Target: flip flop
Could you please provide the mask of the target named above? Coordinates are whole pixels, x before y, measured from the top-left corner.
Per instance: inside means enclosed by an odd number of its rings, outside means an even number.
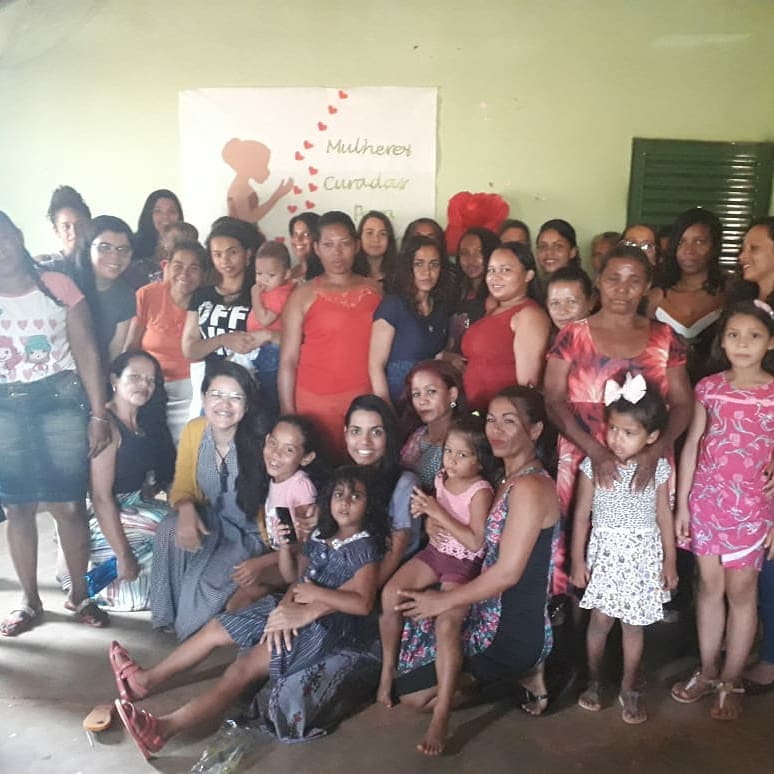
[[[0,635],[8,637],[14,637],[30,630],[42,622],[43,616],[43,608],[33,608],[26,604],[25,606],[12,610],[9,614],[0,624]]]
[[[138,701],[148,696],[148,691],[134,687],[130,683],[131,676],[141,669],[133,660],[125,648],[116,641],[112,641],[109,652],[109,659],[120,698],[126,702]]]
[[[88,715],[83,719],[83,729],[89,731],[98,733],[108,729],[112,725],[114,706],[110,705],[101,704],[94,707]]]
[[[143,757],[147,760],[163,748],[165,741],[158,733],[158,719],[147,711],[136,709],[132,703],[116,698],[114,705],[125,728],[132,738]]]
[[[624,722],[631,725],[637,725],[646,722],[648,718],[647,713],[641,703],[641,692],[632,690],[630,691],[621,691],[618,698],[622,710],[621,717]]]

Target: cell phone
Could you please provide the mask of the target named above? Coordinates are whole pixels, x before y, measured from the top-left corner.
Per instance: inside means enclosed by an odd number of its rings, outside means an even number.
[[[285,507],[276,507],[275,511],[277,519],[280,523],[288,527],[290,531],[288,537],[288,542],[294,544],[298,542],[298,538],[294,526],[289,508]]]

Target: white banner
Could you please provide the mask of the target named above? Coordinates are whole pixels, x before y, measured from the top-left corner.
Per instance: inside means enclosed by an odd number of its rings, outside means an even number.
[[[384,211],[392,218],[398,238],[409,221],[421,216],[435,217],[436,123],[437,89],[429,88],[368,87],[347,89],[308,87],[208,89],[186,91],[179,94],[182,201],[186,218],[200,229],[203,239],[213,219],[228,213],[258,224],[268,238],[286,238],[288,221],[293,215],[305,211],[344,210],[357,222],[370,208]]]

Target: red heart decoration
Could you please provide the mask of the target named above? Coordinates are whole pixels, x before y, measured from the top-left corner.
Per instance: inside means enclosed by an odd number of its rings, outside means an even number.
[[[17,324],[22,330],[26,329],[28,320],[19,320]]]
[[[285,237],[283,236],[276,236],[274,240],[274,241],[282,243],[286,242],[285,241]]]
[[[314,145],[314,144],[306,140],[304,140],[303,144],[305,149],[310,149],[315,146]]]
[[[302,193],[302,188],[296,185],[294,185],[292,191],[293,189],[293,193],[297,195],[301,193]]]
[[[309,166],[308,169],[310,175],[314,175],[318,174],[319,170],[316,168],[312,166]]]
[[[349,95],[344,91],[339,89],[338,93],[338,97],[341,99],[347,99]]]
[[[313,183],[309,183],[308,186],[308,188],[310,192],[314,192],[318,190],[318,186]]]
[[[499,194],[489,193],[472,193],[465,191],[456,193],[449,201],[447,211],[448,224],[446,230],[447,250],[451,253],[455,253],[458,248],[458,244],[465,231],[472,227],[484,227],[496,232],[509,213],[509,205]]]
[[[322,122],[318,122],[317,126],[319,131],[324,131],[328,129],[327,125]]]
[[[304,156],[298,151],[296,151],[295,154],[295,159],[298,161],[304,160]]]
[[[298,208],[296,205],[288,205],[287,208],[288,210],[291,214],[296,212]]]
[[[306,200],[305,203],[306,208],[308,209],[312,209],[315,207],[315,203],[309,200]]]
[[[334,114],[338,112],[338,109],[335,107],[331,105],[329,105],[327,109],[328,109],[329,114],[333,115]]]
[[[41,329],[44,327],[45,321],[41,319],[37,319],[33,320],[33,324],[39,329]]]

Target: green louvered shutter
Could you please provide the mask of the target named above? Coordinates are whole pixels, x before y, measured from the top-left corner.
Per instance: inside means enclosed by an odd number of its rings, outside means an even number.
[[[628,207],[628,223],[643,222],[658,226],[669,225],[679,213],[691,207],[700,206],[708,209],[719,215],[724,227],[724,241],[721,259],[723,263],[735,264],[745,230],[751,218],[768,214],[771,199],[774,146],[770,143],[713,142],[645,139],[633,138]]]

